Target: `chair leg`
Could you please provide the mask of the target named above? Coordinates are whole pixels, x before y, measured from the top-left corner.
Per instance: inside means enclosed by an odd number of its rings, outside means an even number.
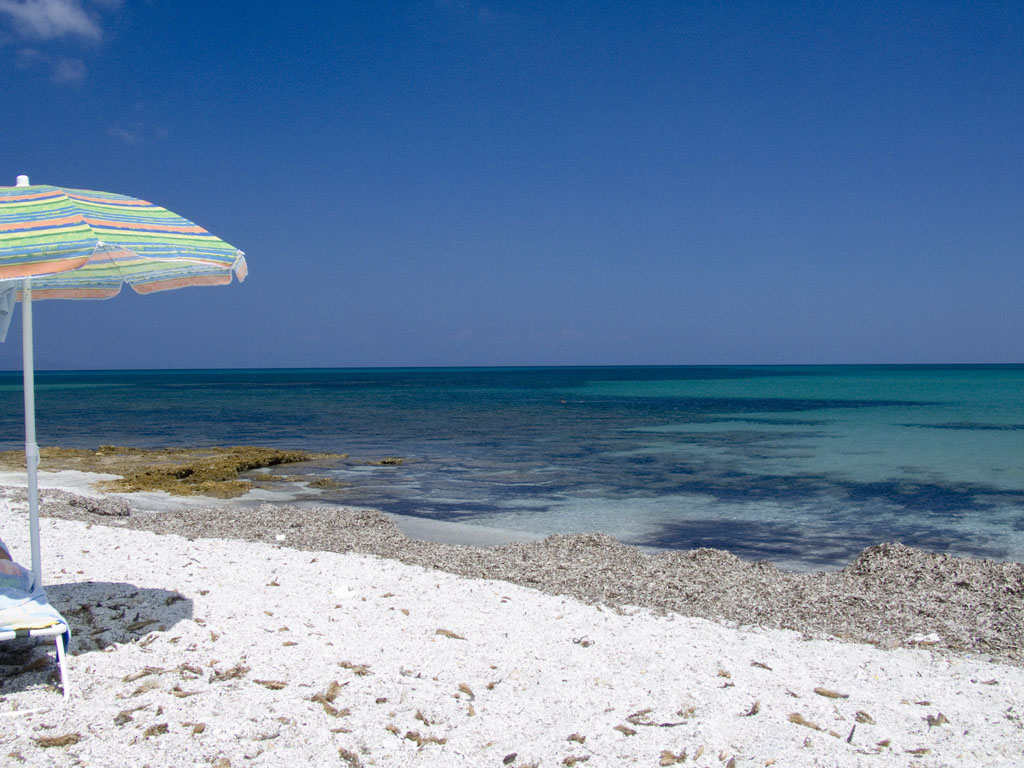
[[[71,694],[64,643],[64,635],[56,635],[56,648],[58,665],[61,679],[62,691],[64,700],[68,700]]]

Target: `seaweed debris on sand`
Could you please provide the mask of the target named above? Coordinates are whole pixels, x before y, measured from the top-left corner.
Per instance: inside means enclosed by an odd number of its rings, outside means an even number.
[[[44,496],[41,512],[45,515],[187,537],[249,540],[301,550],[367,554],[467,577],[500,580],[617,609],[633,606],[730,624],[794,630],[810,638],[830,638],[891,648],[903,647],[975,654],[1024,667],[1024,564],[970,559],[931,553],[894,543],[869,547],[841,571],[810,573],[783,572],[768,562],[746,562],[722,550],[705,549],[649,554],[599,533],[551,536],[541,541],[483,548],[409,539],[381,512],[334,507],[299,507],[277,504],[176,509],[155,514],[100,515],[65,491],[50,490]]]
[[[257,484],[257,478],[243,478],[241,473],[286,464],[293,464],[327,458],[344,458],[343,454],[314,453],[298,450],[284,450],[254,446],[152,449],[120,446],[102,445],[96,450],[71,448],[43,447],[40,452],[42,470],[65,469],[120,475],[117,479],[100,481],[96,485],[97,490],[109,492],[163,491],[178,496],[200,495],[218,498],[233,498],[243,495]],[[0,467],[12,469],[24,467],[23,451],[0,451]],[[289,479],[274,476],[273,480],[284,481]]]
[[[77,639],[71,665],[75,699],[63,707],[53,680],[53,651],[1,665],[4,764],[46,767],[101,764],[107,768],[320,765],[436,768],[683,765],[728,768],[825,766],[914,767],[1021,765],[1024,669],[920,648],[892,651],[631,608],[614,610],[504,582],[481,581],[357,553],[303,552],[290,546],[319,534],[340,546],[349,527],[399,548],[411,546],[382,515],[335,516],[327,509],[304,524],[305,511],[267,506],[223,524],[219,514],[236,506],[222,503],[219,510],[172,519],[162,511],[93,519],[79,507],[66,507],[82,520],[45,520],[44,574],[52,602],[72,622]],[[592,580],[610,579],[604,594],[617,595],[617,579],[642,593],[648,573],[631,575],[632,557],[600,537],[569,537],[532,547],[495,550],[508,570],[557,589],[558,556],[575,552]],[[891,547],[865,559],[858,571],[921,595],[918,566],[945,565]],[[694,564],[709,573],[761,571],[703,550]],[[29,548],[25,514],[13,508],[9,542],[16,552]],[[160,523],[166,519],[190,538],[127,529],[122,523]],[[251,542],[211,535],[215,529],[267,537]],[[445,550],[425,546],[422,555],[445,563]]]

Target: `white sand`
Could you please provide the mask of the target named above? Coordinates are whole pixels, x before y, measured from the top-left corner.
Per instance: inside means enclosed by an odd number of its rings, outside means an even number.
[[[37,766],[330,765],[429,766],[571,765],[838,766],[1024,765],[1024,669],[959,658],[942,659],[925,650],[881,651],[869,646],[801,639],[796,633],[729,628],[696,619],[654,616],[640,610],[620,614],[501,582],[471,580],[366,556],[305,552],[239,541],[197,540],[43,518],[44,570],[51,600],[70,619],[78,641],[70,662],[74,696],[66,706],[48,676],[55,666],[5,679],[0,692],[0,713],[37,708],[37,713],[0,716],[0,754],[7,763]],[[16,512],[4,518],[0,532],[20,560],[27,549],[27,517]],[[36,739],[78,734],[78,743],[42,748]],[[331,702],[314,701],[335,681],[342,684]],[[846,695],[846,699],[815,694],[816,686]]]

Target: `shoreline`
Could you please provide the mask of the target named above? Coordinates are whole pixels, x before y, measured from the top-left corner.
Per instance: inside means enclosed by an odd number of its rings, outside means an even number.
[[[265,503],[307,508],[320,506],[315,499],[306,498],[312,490],[303,488],[299,499],[295,492],[255,488],[240,497],[225,499],[198,495],[190,496],[172,495],[162,491],[113,492],[96,490],[93,485],[118,478],[118,475],[72,469],[63,469],[54,471],[38,471],[39,490],[59,490],[89,498],[113,500],[120,499],[140,509],[155,512],[201,507],[217,508],[234,507],[250,508]],[[437,543],[478,547],[487,547],[517,542],[536,541],[542,539],[542,535],[487,526],[435,520],[381,512],[410,539]],[[0,489],[25,489],[24,473],[0,469]],[[361,507],[344,507],[361,511],[376,511]]]
[[[257,542],[309,551],[364,554],[471,578],[499,580],[615,609],[634,607],[743,626],[796,631],[806,637],[872,644],[884,649],[926,647],[940,653],[966,654],[1024,667],[1024,564],[936,555],[894,543],[870,547],[840,571],[784,572],[767,561],[746,562],[723,550],[664,551],[649,553],[600,533],[557,535],[529,540],[494,540],[486,533],[468,544],[447,538],[471,526],[420,521],[425,538],[413,538],[389,516],[372,510],[267,502],[271,492],[255,491],[256,498],[226,500],[171,496],[161,493],[106,494],[88,490],[91,474],[64,472],[41,477],[41,515],[163,534]],[[24,489],[0,486],[0,494],[10,501],[24,498]]]
[[[248,445],[180,446],[150,448],[101,444],[97,449],[41,447],[41,476],[54,486],[76,493],[128,498],[152,510],[205,505],[277,503],[306,508],[321,506],[367,510],[378,509],[371,500],[346,493],[346,486],[360,484],[337,480],[323,460],[347,459],[349,455]],[[781,501],[770,503],[764,530],[748,537],[741,528],[723,536],[714,533],[714,526],[736,528],[736,521],[721,520],[697,536],[652,535],[643,522],[625,528],[612,522],[631,507],[604,510],[606,527],[594,526],[647,553],[684,551],[692,547],[722,548],[749,562],[766,559],[785,572],[814,573],[839,570],[853,562],[863,549],[881,542],[904,540],[908,545],[970,559],[993,558],[1004,563],[1024,562],[1017,547],[985,546],[979,543],[958,545],[956,541],[975,541],[970,534],[954,541],[943,537],[925,520],[919,530],[910,523],[868,533],[851,533],[836,523],[824,531],[809,522],[806,531],[798,521],[801,515],[822,516],[830,509],[821,499],[816,512]],[[524,528],[521,520],[489,515],[490,511],[501,513],[500,506],[465,520],[421,513],[432,508],[426,499],[422,509],[405,503],[392,506],[385,500],[379,509],[410,538],[441,543],[486,547],[521,541],[538,541],[551,534],[589,533],[588,523],[581,519],[570,525],[559,525],[560,515],[552,514]],[[22,485],[24,481],[24,454],[20,450],[0,452],[0,484]],[[698,528],[719,514],[704,509],[700,499],[679,518],[680,531],[696,519]],[[352,466],[402,464],[404,457],[353,458]],[[777,519],[793,519],[793,526],[774,532]],[[493,527],[503,520],[509,529]],[[757,530],[759,517],[752,524]]]

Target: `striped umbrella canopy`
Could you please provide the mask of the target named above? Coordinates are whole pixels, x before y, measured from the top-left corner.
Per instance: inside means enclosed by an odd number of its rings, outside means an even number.
[[[28,485],[34,589],[42,589],[39,545],[37,468],[39,456],[35,433],[34,370],[31,309],[33,299],[102,299],[117,295],[125,282],[140,294],[191,286],[221,285],[244,279],[248,271],[242,252],[187,219],[149,202],[118,194],[30,184],[27,177],[19,176],[15,187],[0,187],[0,316],[9,321],[14,299],[22,302],[23,360]],[[0,342],[6,334],[6,321],[0,331]]]
[[[0,281],[33,277],[34,298],[106,298],[116,295],[124,282],[141,294],[195,285],[218,285],[232,282],[232,273],[244,280],[246,267],[242,252],[181,216],[149,202],[118,194],[38,185],[0,188]]]

